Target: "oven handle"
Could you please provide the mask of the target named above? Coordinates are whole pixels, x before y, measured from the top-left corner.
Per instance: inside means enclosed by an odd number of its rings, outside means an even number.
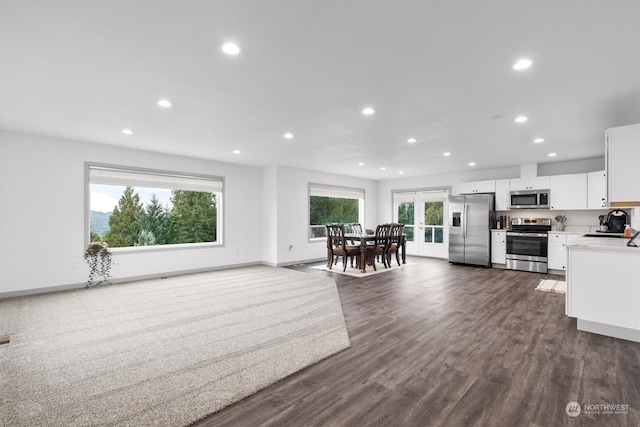
[[[508,236],[527,237],[546,237],[549,235],[546,233],[530,233],[512,232],[507,232],[506,235]]]

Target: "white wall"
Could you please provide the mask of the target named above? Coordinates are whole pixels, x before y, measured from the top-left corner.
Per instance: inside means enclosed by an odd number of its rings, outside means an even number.
[[[309,193],[308,187],[310,183],[365,189],[365,217],[363,226],[367,228],[374,228],[378,224],[377,211],[378,198],[377,193],[377,181],[287,167],[277,166],[277,240],[276,244],[277,258],[277,265],[285,265],[303,261],[321,259],[326,257],[326,240],[310,242],[308,238],[309,212]]]
[[[262,237],[262,258],[263,262],[269,265],[277,265],[278,260],[277,245],[277,217],[278,211],[277,188],[277,166],[268,166],[263,169],[262,174]]]
[[[109,146],[5,131],[0,132],[0,295],[38,289],[83,284],[88,278],[88,268],[83,258],[85,247],[85,161],[153,169],[223,176],[225,180],[224,213],[224,247],[216,247],[152,251],[114,254],[113,279],[125,279],[244,264],[260,263],[262,258],[262,238],[260,217],[262,209],[262,169],[114,147]],[[73,261],[78,261],[79,268],[72,269]]]

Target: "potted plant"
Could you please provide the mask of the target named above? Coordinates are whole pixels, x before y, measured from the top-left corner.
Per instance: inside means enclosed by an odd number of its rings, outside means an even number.
[[[90,268],[89,278],[86,287],[108,283],[108,280],[111,276],[111,271],[112,255],[106,242],[91,242],[85,252],[84,257]],[[100,276],[103,279],[94,283],[96,277]]]

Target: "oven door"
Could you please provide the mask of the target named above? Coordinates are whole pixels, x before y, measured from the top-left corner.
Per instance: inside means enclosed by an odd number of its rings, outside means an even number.
[[[547,262],[548,250],[548,240],[547,233],[511,232],[506,232],[506,245],[507,243],[506,254],[508,259],[513,259],[527,261]]]

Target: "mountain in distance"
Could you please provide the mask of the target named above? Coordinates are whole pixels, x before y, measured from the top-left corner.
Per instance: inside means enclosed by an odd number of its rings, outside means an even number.
[[[109,219],[113,212],[101,212],[90,210],[90,230],[99,234],[102,238],[109,229]]]

